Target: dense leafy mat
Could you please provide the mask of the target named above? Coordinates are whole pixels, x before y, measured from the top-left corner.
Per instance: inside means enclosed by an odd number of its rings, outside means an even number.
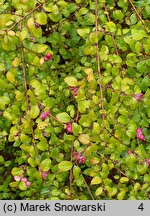
[[[0,131],[0,199],[119,199],[150,199],[150,193],[150,71],[150,0],[141,1],[123,0],[116,1],[108,0],[46,0],[1,0],[0,5]]]

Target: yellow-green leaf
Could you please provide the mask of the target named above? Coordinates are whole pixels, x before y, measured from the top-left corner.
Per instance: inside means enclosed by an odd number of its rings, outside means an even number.
[[[21,176],[23,173],[23,169],[22,168],[14,167],[11,172],[13,176]]]
[[[68,85],[74,87],[72,86],[77,86],[78,82],[77,83],[77,79],[72,76],[68,76],[70,77],[66,77],[65,80],[65,81]]]
[[[56,116],[59,121],[63,123],[68,123],[70,120],[70,116],[65,112],[61,112],[63,113],[58,113]]]
[[[32,46],[32,50],[37,53],[42,53],[49,47],[47,45],[43,44],[35,44]]]
[[[129,181],[130,180],[126,177],[121,177],[120,180],[121,183],[125,183]]]
[[[89,144],[90,142],[90,136],[87,134],[81,134],[78,136],[78,140],[83,144]]]
[[[40,165],[40,169],[45,172],[49,170],[51,167],[51,160],[48,158],[47,158],[43,160]]]
[[[39,105],[35,105],[31,107],[30,113],[30,117],[33,119],[37,118],[39,116],[40,110],[38,106]]]
[[[81,29],[77,29],[77,33],[82,37],[84,38],[90,33],[90,29],[88,28],[85,28]]]
[[[18,184],[19,189],[25,191],[23,190],[27,190],[27,187],[24,181],[20,181],[19,186]]]
[[[101,195],[103,193],[103,189],[104,188],[100,187],[96,189],[95,194],[97,196]]]
[[[99,184],[103,181],[102,180],[100,176],[95,176],[91,181],[91,185],[94,185]]]
[[[37,13],[35,16],[36,22],[41,25],[46,25],[47,23],[47,17],[45,13]]]
[[[70,170],[72,167],[72,163],[69,161],[63,161],[59,163],[58,166],[59,170],[63,172]]]

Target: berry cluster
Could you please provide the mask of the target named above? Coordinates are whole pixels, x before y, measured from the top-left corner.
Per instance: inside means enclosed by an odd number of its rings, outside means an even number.
[[[77,163],[81,164],[85,164],[86,160],[86,157],[82,155],[82,154],[75,151],[73,153],[73,157],[76,163],[79,164]]]
[[[73,123],[69,122],[66,124],[66,129],[67,133],[70,133],[71,135],[72,131],[72,124]]]
[[[129,155],[133,154],[133,151],[132,150],[128,150],[127,153]]]
[[[44,58],[45,61],[47,61],[51,60],[53,56],[52,55],[51,53],[47,53]]]
[[[14,176],[14,180],[17,181],[21,181],[25,182],[26,186],[29,187],[31,183],[26,179],[28,178],[23,177],[23,175],[19,176]]]
[[[137,101],[141,101],[141,98],[145,95],[142,93],[138,94],[134,94],[133,96]]]
[[[149,166],[150,166],[150,158],[146,158],[148,159],[145,159],[145,163]]]
[[[145,136],[144,136],[141,128],[138,128],[136,132],[136,137],[140,140],[144,141],[145,140]]]
[[[49,171],[41,171],[40,166],[38,169],[40,174],[42,178],[42,179],[46,179],[49,173]]]
[[[75,97],[76,95],[77,97],[79,87],[75,86],[77,87],[70,87],[70,89]]]
[[[148,159],[144,159],[143,162],[144,163],[150,167],[150,158],[146,158]],[[128,155],[132,155],[136,156],[136,153],[134,151],[130,150],[128,150],[127,153]]]
[[[45,120],[47,117],[48,115],[49,117],[50,112],[48,110],[47,112],[43,112],[40,116],[41,120]]]

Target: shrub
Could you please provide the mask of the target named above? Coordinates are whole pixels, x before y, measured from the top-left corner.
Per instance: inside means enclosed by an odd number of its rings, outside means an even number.
[[[0,199],[88,199],[150,199],[150,166],[149,162],[150,156],[150,101],[150,25],[149,21],[150,11],[150,1],[128,1],[124,0],[114,1],[106,0],[102,1],[94,0],[57,1],[33,0],[2,0],[0,4],[0,75],[0,171]]]

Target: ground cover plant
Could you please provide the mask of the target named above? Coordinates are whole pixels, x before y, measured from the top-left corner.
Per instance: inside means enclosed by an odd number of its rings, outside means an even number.
[[[62,199],[96,200],[105,199],[116,200],[130,199],[145,200],[150,198],[150,81],[150,0],[141,1],[125,0],[114,1],[108,0],[1,0],[0,5],[0,199]]]

